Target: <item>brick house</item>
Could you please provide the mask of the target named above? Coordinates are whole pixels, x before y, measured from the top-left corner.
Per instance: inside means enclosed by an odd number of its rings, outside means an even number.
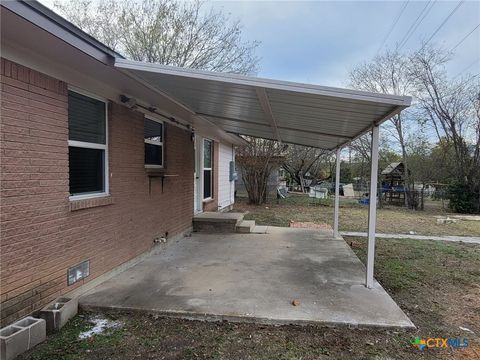
[[[234,146],[242,143],[241,139],[202,119],[181,104],[114,67],[114,60],[120,56],[37,2],[10,1],[1,3],[1,245],[1,266],[0,293],[2,326],[37,310],[62,294],[81,291],[120,267],[126,266],[153,249],[155,239],[178,237],[191,230],[193,213],[229,209],[233,203],[234,184],[229,172],[234,158]]]
[[[370,194],[377,190],[379,125],[411,105],[411,97],[371,93],[353,90],[172,67],[127,60],[36,1],[16,1],[1,2],[1,102],[0,263],[0,298],[2,326],[33,312],[62,294],[78,295],[119,271],[137,262],[154,250],[156,239],[180,237],[191,229],[194,213],[229,209],[233,203],[234,185],[234,147],[244,142],[237,134],[320,148],[336,153],[336,189],[340,189],[340,150],[359,136],[372,132]],[[370,289],[374,287],[376,201],[369,201],[368,246],[365,286]],[[335,191],[334,238],[339,236],[339,191]]]

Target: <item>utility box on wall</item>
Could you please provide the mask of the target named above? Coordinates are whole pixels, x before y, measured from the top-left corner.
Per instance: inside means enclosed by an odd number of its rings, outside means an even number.
[[[234,181],[238,179],[238,176],[235,167],[235,163],[234,161],[230,161],[229,166],[230,164],[230,172],[229,179],[230,181]]]

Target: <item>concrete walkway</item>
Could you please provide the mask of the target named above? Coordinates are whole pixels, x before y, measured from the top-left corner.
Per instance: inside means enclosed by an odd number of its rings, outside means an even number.
[[[456,236],[445,236],[423,235],[399,234],[391,234],[377,233],[376,236],[377,238],[396,239],[403,239],[426,240],[443,241],[462,242],[469,243],[480,244],[480,237]],[[342,231],[339,233],[343,236],[349,236],[366,237],[369,235],[365,232],[358,232]]]
[[[267,323],[276,324],[296,323],[300,324],[311,323],[411,328],[413,324],[377,281],[372,290],[364,287],[365,267],[343,239],[333,239],[331,232],[317,230],[268,227],[268,234],[212,234],[196,233],[169,243],[162,252],[151,256],[129,269],[98,286],[80,298],[80,305],[87,308],[113,308],[146,311],[187,318]],[[294,299],[298,299],[297,307],[291,303]]]

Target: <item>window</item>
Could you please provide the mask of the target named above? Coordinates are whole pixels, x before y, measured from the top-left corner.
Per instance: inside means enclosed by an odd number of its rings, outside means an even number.
[[[204,139],[203,146],[203,198],[206,199],[212,198],[212,165],[213,145],[212,140]]]
[[[148,118],[144,118],[144,131],[145,153],[145,165],[149,167],[163,167],[163,158],[164,154],[163,143],[163,139],[164,131],[162,122]]]
[[[107,154],[107,103],[104,101],[69,90],[68,94],[69,144],[69,182],[71,198],[89,197],[108,193],[107,174],[108,159]]]

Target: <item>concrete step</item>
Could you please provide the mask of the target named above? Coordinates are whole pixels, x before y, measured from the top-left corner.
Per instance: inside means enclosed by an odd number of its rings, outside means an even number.
[[[251,232],[253,234],[266,234],[268,230],[268,226],[260,225],[255,225]]]
[[[199,214],[198,214],[193,217],[193,231],[197,232],[220,233],[232,233],[236,232],[236,226],[243,221],[244,213],[237,213],[229,212],[225,213],[219,212],[204,212]]]
[[[251,233],[255,226],[255,221],[253,220],[242,220],[236,227],[236,232],[241,233]]]

